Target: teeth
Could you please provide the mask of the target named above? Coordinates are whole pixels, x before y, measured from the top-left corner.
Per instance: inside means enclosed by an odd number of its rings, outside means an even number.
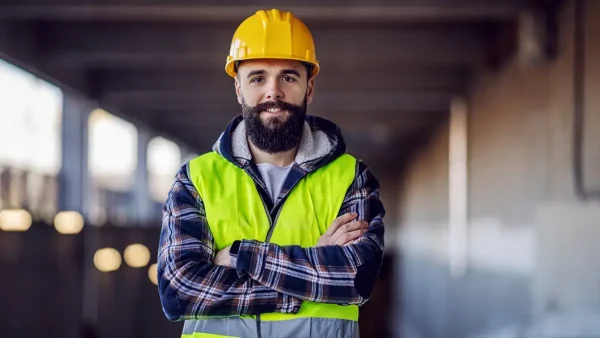
[[[280,110],[281,109],[275,108],[270,108],[266,110],[269,112],[276,112]]]

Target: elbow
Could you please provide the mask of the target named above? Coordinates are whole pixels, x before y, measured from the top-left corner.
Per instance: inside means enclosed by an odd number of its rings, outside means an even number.
[[[159,287],[159,295],[162,308],[163,312],[168,320],[175,322],[177,321],[181,321],[185,315],[185,309],[186,307],[182,300],[178,296],[176,290],[170,285],[169,281],[161,277],[160,276],[158,285]]]
[[[211,301],[208,296],[202,296],[194,295],[186,286],[188,281],[183,280],[178,283],[174,283],[162,275],[159,275],[158,282],[159,296],[163,312],[168,320],[175,322],[181,321],[197,317],[197,316],[220,315],[216,302]],[[179,288],[175,285],[181,285]],[[229,315],[229,312],[224,315]]]
[[[359,295],[358,300],[356,305],[362,305],[367,302],[370,298],[380,271],[383,256],[382,252],[368,260],[358,267],[355,277],[354,284],[356,291]]]

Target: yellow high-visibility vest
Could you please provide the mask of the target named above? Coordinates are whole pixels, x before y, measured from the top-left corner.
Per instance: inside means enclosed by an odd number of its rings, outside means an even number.
[[[253,180],[243,169],[235,165],[215,152],[211,152],[190,160],[188,168],[188,175],[198,192],[203,202],[208,223],[215,241],[217,251],[232,244],[236,240],[245,239],[267,241],[280,245],[299,245],[303,247],[314,247],[318,240],[338,215],[346,193],[354,179],[356,171],[356,159],[350,155],[344,154],[328,164],[310,173],[298,182],[284,201],[277,216],[272,219],[261,198]],[[298,314],[269,313],[254,316],[210,317],[202,317],[195,320],[186,320],[182,337],[188,338],[205,337],[358,337],[358,306],[319,303],[303,301]]]

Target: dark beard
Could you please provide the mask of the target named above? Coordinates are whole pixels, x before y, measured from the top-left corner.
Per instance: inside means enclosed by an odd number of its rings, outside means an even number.
[[[306,98],[300,106],[281,101],[275,101],[262,103],[253,107],[249,106],[242,102],[242,108],[243,116],[246,126],[247,135],[250,141],[260,150],[270,154],[288,151],[298,146],[301,141],[306,114]],[[288,116],[278,116],[269,118],[263,122],[260,116],[260,112],[270,108],[278,108],[289,112]]]

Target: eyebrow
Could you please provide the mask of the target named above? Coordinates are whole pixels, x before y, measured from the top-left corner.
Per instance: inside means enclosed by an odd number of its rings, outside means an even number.
[[[300,77],[300,73],[297,70],[293,69],[284,69],[282,72],[282,74],[292,74],[297,76]]]
[[[297,70],[293,69],[285,69],[281,71],[281,74],[292,74],[297,76],[300,77],[300,73]],[[247,76],[247,78],[251,77],[252,76],[265,74],[267,72],[264,70],[253,70],[255,71],[250,71]]]
[[[255,71],[250,71],[247,76],[247,78],[250,78],[251,76],[264,74],[266,72],[263,70],[253,70]]]

